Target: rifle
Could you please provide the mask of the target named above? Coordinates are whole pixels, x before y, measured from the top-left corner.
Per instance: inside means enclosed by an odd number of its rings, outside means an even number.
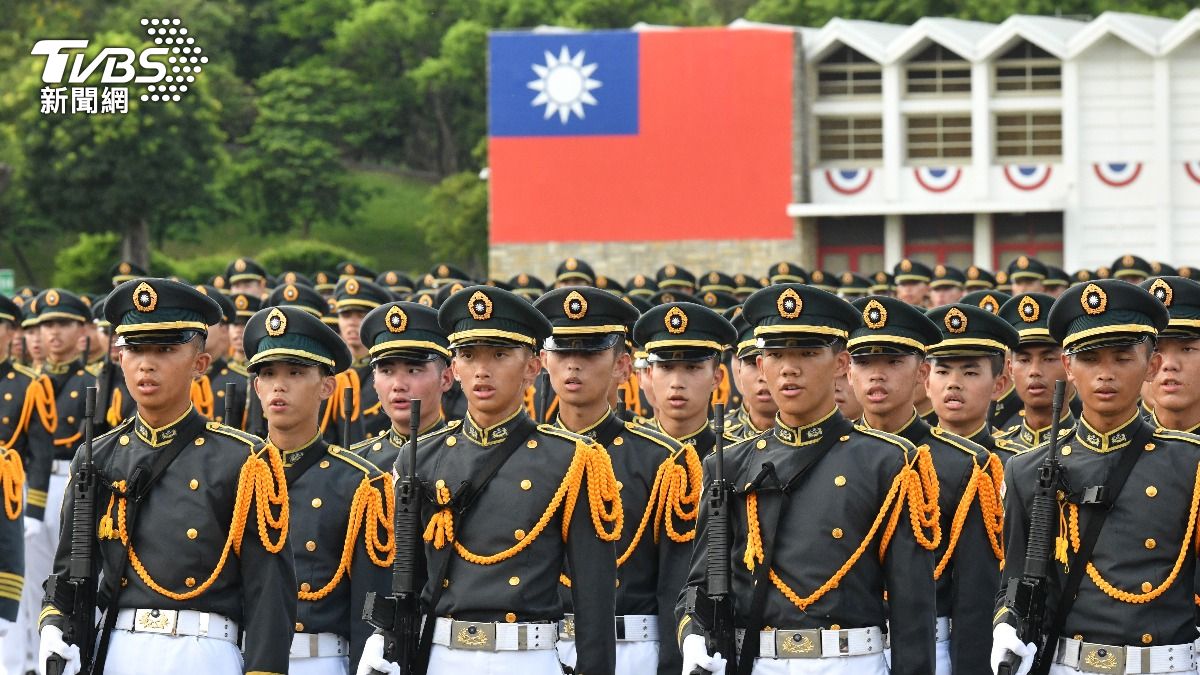
[[[414,675],[419,672],[417,664],[421,631],[420,585],[418,581],[419,548],[421,544],[420,517],[421,488],[416,475],[416,465],[421,403],[420,399],[411,399],[410,442],[406,453],[397,458],[396,468],[398,475],[396,490],[394,525],[395,556],[393,566],[392,595],[380,598],[374,591],[366,594],[362,619],[382,631],[385,638],[384,658],[399,665],[401,675]]]
[[[710,653],[720,652],[726,659],[725,675],[735,675],[737,671],[737,658],[732,598],[730,590],[731,566],[729,497],[732,489],[725,479],[723,468],[723,437],[724,403],[714,405],[713,431],[715,435],[713,479],[707,488],[708,513],[706,551],[706,592],[702,593],[697,587],[688,587],[685,592],[685,614],[692,615],[706,634],[707,647]],[[706,675],[707,671],[695,668],[691,675]]]
[[[236,427],[234,420],[234,415],[236,408],[234,399],[236,390],[236,386],[234,382],[226,382],[224,390],[225,394],[224,411],[224,422],[227,426]]]
[[[115,373],[117,366],[113,361],[111,357],[114,335],[110,334],[108,341],[108,345],[100,375],[97,379],[97,404],[96,409],[97,423],[106,419],[106,414],[111,404]]]
[[[91,670],[96,638],[95,619],[97,604],[97,554],[94,537],[98,473],[93,461],[93,421],[96,411],[96,387],[87,387],[85,394],[84,439],[84,456],[72,481],[74,507],[72,520],[71,555],[66,576],[51,573],[46,582],[46,598],[67,615],[62,637],[66,643],[78,646],[82,665],[81,673],[88,674]],[[66,666],[66,659],[52,654],[46,662],[46,675],[62,675]]]
[[[618,400],[617,415],[620,420],[625,421],[628,407],[626,399],[626,393],[624,389],[618,388],[617,391]]]
[[[352,434],[351,423],[351,415],[353,403],[353,390],[350,386],[342,389],[342,406],[344,413],[342,431],[342,447],[348,449],[351,445]]]
[[[247,386],[248,395],[247,409],[245,426],[244,430],[253,435],[261,438],[265,437],[267,432],[262,408],[261,401],[255,391],[254,383],[257,375],[249,375]],[[332,405],[332,400],[327,404]]]
[[[1057,492],[1063,483],[1063,469],[1058,455],[1060,418],[1065,394],[1065,381],[1057,380],[1052,401],[1052,420],[1049,453],[1039,470],[1037,483],[1030,513],[1030,521],[1023,574],[1019,577],[1011,578],[1006,589],[1005,606],[1019,621],[1018,636],[1024,642],[1032,642],[1037,648],[1037,660],[1052,658],[1053,645],[1048,645],[1044,627],[1049,582],[1048,572],[1052,558],[1052,542],[1055,534],[1057,502]],[[1016,671],[1020,658],[1009,652],[998,666],[997,675],[1009,675]]]

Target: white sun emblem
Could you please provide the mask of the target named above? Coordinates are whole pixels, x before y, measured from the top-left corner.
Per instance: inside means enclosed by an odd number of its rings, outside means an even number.
[[[534,64],[530,67],[539,77],[526,85],[539,93],[531,102],[532,106],[545,105],[544,120],[558,114],[561,124],[566,124],[573,113],[581,119],[585,117],[584,104],[597,105],[597,100],[590,94],[591,90],[601,87],[602,83],[589,77],[599,68],[596,63],[584,64],[585,54],[583,50],[572,56],[567,47],[563,45],[557,58],[547,50],[545,54],[546,65]]]

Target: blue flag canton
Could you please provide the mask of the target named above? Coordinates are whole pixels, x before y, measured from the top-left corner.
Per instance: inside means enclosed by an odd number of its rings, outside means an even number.
[[[631,135],[638,133],[639,85],[638,34],[628,31],[599,31],[580,33],[546,34],[499,32],[489,35],[489,132],[491,136],[552,136]]]

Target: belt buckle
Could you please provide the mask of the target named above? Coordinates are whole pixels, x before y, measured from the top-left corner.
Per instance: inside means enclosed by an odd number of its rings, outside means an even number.
[[[1126,660],[1126,647],[1097,644],[1084,643],[1081,651],[1079,664],[1080,670],[1091,673],[1108,674],[1121,674],[1125,672]]]
[[[496,625],[492,623],[479,623],[463,621],[452,621],[451,648],[478,651],[496,651]]]
[[[776,658],[820,658],[822,654],[820,631],[816,629],[807,629],[803,630],[775,630]]]
[[[174,635],[176,631],[178,620],[178,611],[161,609],[139,609],[135,611],[133,630],[139,632]]]

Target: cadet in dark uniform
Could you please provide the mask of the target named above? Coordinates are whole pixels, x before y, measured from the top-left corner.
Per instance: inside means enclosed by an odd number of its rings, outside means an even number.
[[[733,577],[731,585],[736,625],[745,631],[741,657],[753,659],[754,674],[841,673],[883,675],[889,672],[883,656],[885,625],[890,622],[893,673],[927,675],[934,672],[935,601],[933,553],[916,541],[932,534],[925,528],[913,528],[908,503],[921,505],[915,517],[936,524],[934,499],[911,487],[921,480],[911,467],[917,449],[901,438],[854,426],[839,413],[833,401],[833,379],[849,365],[845,345],[850,332],[862,324],[858,311],[838,297],[798,284],[781,284],[758,291],[745,301],[744,312],[762,346],[761,366],[780,408],[773,430],[725,450],[725,478],[738,489],[730,502]],[[725,661],[708,656],[701,623],[684,609],[681,597],[677,635],[682,647],[685,674],[695,667],[721,673]],[[688,585],[704,590],[706,579],[707,500],[702,500],[699,535],[693,553]],[[750,616],[758,571],[762,608],[760,616]],[[706,481],[712,478],[714,455],[704,461]],[[804,468],[802,482],[780,492]],[[773,547],[773,564],[764,569],[768,546]],[[895,529],[884,526],[892,515],[900,519]]]
[[[243,349],[243,336],[246,323],[250,317],[262,307],[262,300],[260,296],[243,293],[231,293],[230,298],[234,305],[236,311],[235,318],[229,329],[229,334],[232,351],[229,361],[231,369],[243,375],[249,375],[245,367],[246,359]]]
[[[247,258],[238,258],[228,264],[224,276],[228,282],[230,294],[238,294],[242,293],[260,298],[266,294],[268,277],[266,270],[254,260]]]
[[[1177,275],[1146,280],[1141,285],[1167,307],[1170,315],[1168,326],[1159,333],[1155,351],[1162,357],[1162,362],[1151,383],[1151,398],[1154,402],[1151,424],[1173,430],[1195,433],[1200,427],[1200,382],[1196,375],[1200,370],[1200,352],[1197,348],[1200,338],[1200,283]]]
[[[727,346],[735,342],[738,335],[729,321],[705,306],[684,302],[675,302],[656,307],[640,316],[634,327],[634,341],[642,345],[648,354],[646,375],[654,392],[656,418],[653,427],[683,444],[692,444],[701,459],[713,451],[716,438],[709,421],[711,396],[719,386],[724,375],[720,367],[719,357]]]
[[[878,295],[894,297],[896,289],[893,276],[887,272],[883,271],[879,271],[874,274],[872,278],[872,283],[868,291],[868,295]]]
[[[1152,352],[1157,333],[1169,327],[1169,311],[1146,290],[1118,280],[1100,280],[1072,287],[1050,309],[1048,326],[1052,337],[1063,345],[1068,376],[1083,401],[1082,417],[1074,429],[1062,438],[1059,457],[1066,475],[1058,500],[1055,535],[1057,554],[1048,566],[1047,630],[1062,625],[1052,642],[1052,675],[1086,672],[1196,673],[1195,645],[1196,548],[1197,506],[1200,501],[1200,440],[1194,435],[1154,428],[1143,420],[1138,410],[1139,385],[1157,370],[1163,357]],[[1012,459],[1005,468],[1005,580],[1022,572],[1029,532],[1029,515],[1038,473],[1049,451],[1045,443]],[[1007,650],[1024,656],[1023,673],[1032,651],[1015,633],[1013,615],[998,597],[992,656],[993,668]],[[1107,515],[1090,554],[1079,549],[1096,514]],[[1059,598],[1071,574],[1085,574],[1072,598]],[[1134,461],[1122,486],[1111,480],[1121,464]],[[1087,498],[1101,491],[1099,500]]]
[[[635,297],[639,297],[648,300],[660,290],[656,281],[653,279],[641,274],[637,274],[629,279],[626,285],[628,289],[628,294]]]
[[[454,372],[468,398],[468,413],[461,426],[432,434],[417,456],[417,475],[428,485],[431,499],[422,509],[426,582],[422,593],[433,643],[428,675],[456,675],[479,672],[509,672],[533,675],[562,673],[554,645],[564,613],[558,590],[560,574],[565,567],[587,582],[571,586],[579,673],[612,673],[614,669],[614,603],[616,556],[613,543],[620,537],[624,518],[608,453],[590,440],[549,425],[534,425],[523,408],[523,390],[541,368],[536,349],[552,333],[548,321],[525,300],[512,293],[484,286],[471,286],[450,297],[439,311],[439,321],[452,346]],[[368,642],[358,669],[397,667],[382,661],[383,636],[373,636]],[[465,483],[476,487],[485,481],[484,469],[494,469],[494,476],[472,500],[465,514],[459,509]]]
[[[1048,272],[1045,264],[1035,258],[1021,255],[1008,264],[1007,272],[1008,280],[1012,286],[1012,295],[1018,295],[1028,293],[1045,293],[1044,282]]]
[[[1112,264],[1110,272],[1112,278],[1135,284],[1139,284],[1154,274],[1152,266],[1148,261],[1139,256],[1127,254],[1115,260]]]
[[[190,382],[206,370],[210,356],[202,350],[207,327],[220,321],[220,306],[190,286],[162,279],[134,279],[116,288],[105,304],[106,316],[115,327],[122,348],[121,365],[138,406],[136,415],[95,441],[93,453],[103,497],[97,502],[97,538],[103,580],[99,594],[109,605],[106,621],[112,624],[104,673],[115,675],[147,672],[286,673],[296,606],[294,566],[286,538],[289,518],[283,462],[275,449],[258,449],[259,439],[200,417],[190,403]],[[78,671],[78,648],[64,644],[61,630],[65,618],[56,598],[47,598],[42,610],[40,664],[52,653],[70,657],[66,673]],[[66,575],[70,559],[74,497],[69,489],[62,510],[63,533],[53,571]],[[77,452],[72,475],[82,456]]]
[[[999,459],[975,443],[925,423],[915,413],[910,392],[929,373],[924,350],[941,341],[941,331],[917,308],[892,298],[863,298],[852,303],[862,313],[863,325],[852,332],[847,346],[851,355],[851,381],[864,408],[863,426],[901,436],[917,447],[928,447],[938,485],[939,535],[936,539],[934,577],[937,589],[937,673],[987,673],[991,634],[991,601],[997,591],[999,563],[1003,556],[1001,536],[1002,506],[998,497],[1001,467]],[[918,463],[918,470],[929,468]]]
[[[935,266],[929,286],[930,290],[930,307],[936,307],[959,302],[964,294],[964,286],[966,279],[962,271],[954,267],[940,264]]]
[[[695,293],[696,285],[696,279],[694,274],[683,267],[668,262],[656,272],[656,281],[660,290],[671,290],[686,295],[691,295]]]
[[[453,375],[449,369],[450,352],[448,339],[438,323],[436,311],[417,303],[407,302],[392,302],[377,307],[366,315],[360,328],[360,338],[370,354],[373,371],[371,379],[384,414],[390,421],[390,425],[383,435],[365,440],[352,447],[352,451],[387,472],[392,471],[401,448],[408,443],[411,430],[411,399],[419,399],[422,403],[419,427],[421,436],[437,432],[448,425],[441,406],[442,396],[452,385]],[[450,423],[457,427],[460,421]]]
[[[1021,452],[1040,445],[1047,440],[1052,423],[1052,401],[1055,381],[1067,379],[1061,357],[1063,348],[1050,336],[1047,324],[1050,307],[1054,304],[1054,298],[1042,293],[1026,293],[1014,297],[1002,306],[999,316],[1016,328],[1020,344],[1009,353],[1009,366],[1016,392],[1025,406],[1012,419],[1014,423],[994,433],[996,446],[1002,449]],[[1075,424],[1071,406],[1065,404],[1060,421],[1060,429],[1065,432]],[[1079,401],[1069,385],[1067,400],[1074,404]]]
[[[995,276],[988,270],[977,266],[973,264],[965,269],[964,272],[966,279],[964,286],[968,293],[979,290],[990,290],[995,288],[996,282]]]
[[[840,278],[840,284],[837,290],[837,294],[844,299],[851,301],[860,297],[864,297],[871,294],[870,290],[872,286],[872,282],[865,277],[851,272],[844,272]]]
[[[957,303],[932,310],[927,314],[942,334],[942,341],[925,350],[931,368],[926,388],[938,417],[938,427],[968,439],[990,451],[995,451],[1004,462],[1014,454],[1015,450],[997,447],[993,437],[994,430],[988,421],[991,402],[1005,384],[1006,353],[1017,346],[1020,337],[1013,326],[996,315],[972,305]]]
[[[896,289],[896,297],[910,304],[924,308],[928,306],[929,284],[932,279],[932,270],[923,263],[906,258],[894,265],[893,276]]]
[[[250,368],[255,375],[255,392],[269,422],[267,444],[282,453],[292,516],[289,538],[296,566],[298,595],[296,633],[292,640],[289,673],[296,675],[344,674],[354,670],[371,628],[362,618],[366,592],[384,595],[389,591],[394,553],[391,475],[345,449],[326,443],[317,429],[321,401],[335,394],[334,373],[346,370],[352,357],[344,342],[315,316],[297,307],[275,307],[261,310],[249,321],[244,340]]]
[[[753,327],[745,319],[738,307],[731,321],[737,333],[732,372],[733,378],[738,381],[740,389],[744,392],[741,405],[727,412],[724,428],[726,438],[737,441],[759,435],[773,426],[778,407],[771,395],[757,361],[761,351],[753,334]]]
[[[236,319],[236,308],[231,300],[214,287],[202,285],[195,288],[215,301],[222,309],[222,319],[220,323],[209,327],[205,350],[212,357],[208,371],[194,382],[192,400],[198,412],[210,419],[237,428],[243,428],[246,409],[248,380],[246,376],[230,368],[227,359],[231,349],[229,329]],[[232,404],[228,404],[235,416],[229,420],[225,420],[227,384],[233,384],[233,395]]]
[[[1043,285],[1046,295],[1055,298],[1059,297],[1071,284],[1071,279],[1064,269],[1051,265],[1047,265],[1047,276],[1043,281]]]
[[[0,671],[24,673],[26,665],[33,661],[26,654],[33,646],[26,631],[13,632],[13,624],[17,619],[24,582],[24,546],[23,523],[24,497],[24,456],[27,449],[24,426],[29,421],[23,414],[26,392],[35,375],[11,359],[10,345],[20,320],[21,311],[10,299],[0,294],[0,491],[0,501],[5,506],[0,518],[0,653]]]
[[[555,425],[590,438],[608,451],[621,492],[622,509],[628,514],[618,543],[616,606],[617,623],[616,674],[639,675],[655,672],[665,675],[679,673],[682,664],[673,636],[675,600],[686,579],[689,554],[694,534],[700,487],[700,463],[693,447],[684,447],[667,436],[619,418],[608,402],[610,383],[624,372],[620,362],[630,359],[625,347],[626,327],[637,321],[637,309],[601,289],[561,288],[543,295],[534,305],[553,325],[553,333],[544,346],[546,368],[561,401]],[[571,616],[566,617],[558,646],[561,661],[570,668],[575,668],[575,628]],[[563,583],[592,583],[567,571]],[[564,604],[570,607],[569,586],[563,586]]]
[[[404,297],[412,293],[414,289],[414,284],[411,278],[401,272],[393,270],[389,270],[378,275],[375,279],[376,284],[386,288],[398,297]]]
[[[139,265],[130,261],[120,261],[110,268],[110,274],[113,287],[115,287],[126,281],[136,278],[148,276],[148,271],[143,268]]]
[[[799,283],[807,283],[807,272],[800,266],[793,263],[785,262],[778,262],[769,269],[767,276],[770,284]]]
[[[546,292],[546,286],[544,282],[536,277],[525,273],[521,273],[510,278],[508,282],[513,288],[513,292],[532,301],[537,299],[541,295]]]
[[[367,312],[392,300],[387,290],[369,281],[345,275],[339,282],[334,294],[340,334],[353,355],[352,365],[338,376],[338,393],[326,401],[322,414],[321,428],[325,439],[332,443],[341,442],[343,426],[350,424],[350,440],[355,443],[369,436],[373,437],[388,428],[390,421],[380,410],[379,402],[371,381],[371,369],[369,353],[360,336],[361,323]],[[353,391],[353,408],[344,411],[342,390],[348,387]]]

